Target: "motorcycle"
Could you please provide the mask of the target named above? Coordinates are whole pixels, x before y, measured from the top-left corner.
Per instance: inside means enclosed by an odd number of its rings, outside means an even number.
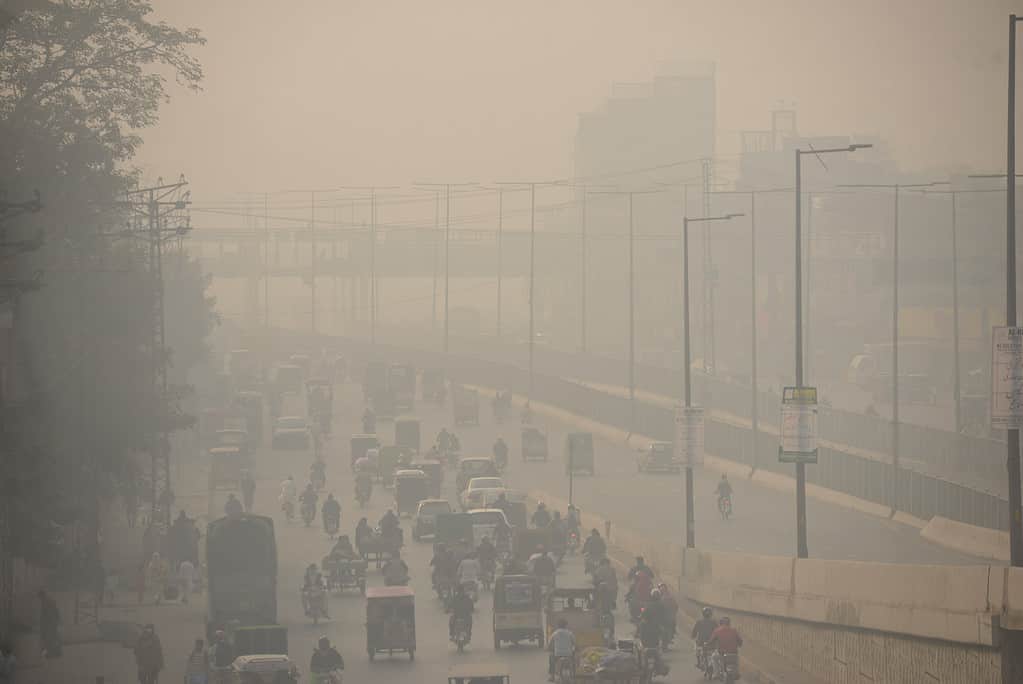
[[[591,575],[595,572],[599,565],[601,560],[606,556],[602,555],[599,556],[593,553],[589,553],[584,556],[584,568],[585,574]]]
[[[326,598],[326,591],[321,587],[315,587],[304,591],[305,595],[306,615],[312,619],[314,625],[317,625],[320,619],[327,617]]]
[[[567,545],[568,551],[570,555],[574,555],[578,549],[580,545],[578,530],[573,529],[568,532]]]
[[[615,633],[615,627],[614,614],[609,611],[600,614],[598,618],[598,623],[602,631],[604,642],[609,648],[616,644]]]
[[[317,468],[311,468],[310,477],[310,481],[316,491],[322,491],[326,485],[325,467]]]
[[[712,674],[710,663],[710,653],[705,646],[694,641],[693,644],[696,654],[696,667],[703,672],[705,677],[709,679]]]
[[[569,656],[559,656],[555,662],[554,671],[554,681],[560,684],[571,684],[575,681],[574,664],[574,659]]]
[[[495,568],[493,563],[485,563],[481,569],[480,582],[484,591],[491,591],[493,585],[495,573]]]
[[[281,508],[285,515],[287,522],[292,522],[294,518],[294,501],[290,498],[283,498],[281,502]]]
[[[739,659],[738,654],[729,653],[723,654],[715,650],[710,659],[711,663],[712,679],[723,682],[726,684],[733,684],[740,678],[739,669]]]
[[[364,434],[376,434],[375,426],[376,428],[376,421],[374,416],[364,415],[362,419],[362,426]]]
[[[461,583],[462,590],[472,601],[475,605],[478,599],[478,586],[476,581],[472,580],[468,580]]]
[[[339,530],[340,522],[339,517],[335,516],[331,516],[324,519],[324,528],[329,537],[332,539],[336,536]]]
[[[306,527],[310,526],[315,517],[316,510],[315,503],[303,503],[301,512],[304,523]]]
[[[458,652],[463,652],[465,646],[470,642],[471,636],[469,630],[468,621],[463,618],[456,618],[454,625],[452,640],[456,645]]]
[[[319,672],[311,673],[311,680],[312,684],[341,684],[342,680],[342,675],[340,671],[333,671],[331,672]]]
[[[364,509],[370,498],[372,490],[372,482],[368,480],[361,480],[356,483],[355,495],[360,507]]]
[[[722,520],[728,520],[732,514],[732,500],[730,495],[718,497],[718,507]]]

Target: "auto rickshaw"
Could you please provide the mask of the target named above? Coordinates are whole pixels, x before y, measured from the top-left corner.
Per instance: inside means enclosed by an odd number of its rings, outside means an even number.
[[[532,575],[501,575],[496,578],[493,590],[493,615],[494,649],[499,650],[503,642],[510,642],[517,645],[521,641],[535,641],[538,647],[543,648],[545,641],[545,635],[542,610],[542,600],[540,587],[536,577]]]
[[[424,401],[433,401],[439,404],[444,402],[446,395],[446,391],[444,373],[442,369],[433,368],[431,369],[424,369],[422,373],[422,397]]]
[[[423,471],[407,469],[409,470],[399,470],[394,474],[395,492],[395,505],[396,513],[400,516],[407,513],[410,517],[415,514],[421,501],[429,497],[429,478]]]
[[[300,680],[299,670],[286,654],[255,654],[238,656],[232,665],[230,684],[297,684]]]
[[[324,434],[330,434],[333,411],[333,386],[328,379],[320,378],[311,378],[305,382],[308,413],[309,417],[318,425]]]
[[[587,473],[591,476],[595,474],[593,443],[592,433],[586,432],[571,433],[566,436],[565,447],[565,466],[567,475],[583,473]]]
[[[608,647],[608,643],[596,607],[596,590],[591,587],[580,587],[578,588],[552,588],[547,595],[545,611],[546,623],[546,632],[548,640],[560,620],[565,620],[576,638],[577,652],[589,647]]]
[[[538,428],[531,425],[523,425],[521,429],[521,452],[523,462],[528,461],[542,460],[546,462],[548,459],[548,446],[547,435]]]
[[[232,400],[231,408],[244,418],[248,437],[255,446],[261,444],[264,430],[264,407],[263,394],[257,391],[247,390],[238,392]]]
[[[507,666],[498,664],[473,663],[471,664],[460,664],[451,667],[448,674],[448,684],[510,684],[510,677]]]
[[[445,499],[423,499],[418,504],[412,529],[412,538],[419,542],[423,537],[435,535],[437,528],[437,515],[453,513],[450,502]]]
[[[366,607],[367,649],[369,660],[373,661],[377,653],[386,652],[391,656],[396,651],[408,652],[410,660],[414,660],[416,646],[414,592],[409,586],[369,587],[366,591],[367,606]]]
[[[477,390],[467,388],[461,385],[452,385],[453,409],[453,419],[455,425],[479,425],[479,399]]]
[[[408,447],[418,453],[420,449],[420,423],[419,419],[412,417],[400,417],[395,422],[395,445]]]
[[[353,468],[357,460],[366,456],[366,452],[371,449],[376,449],[380,446],[376,434],[353,434],[350,440],[350,461]]]
[[[391,445],[380,447],[378,451],[378,457],[376,465],[378,478],[382,485],[389,488],[394,483],[394,476],[397,470],[406,469],[412,459],[410,450],[406,447]]]
[[[250,460],[245,451],[236,446],[212,447],[208,452],[210,464],[209,486],[211,490],[223,489],[229,491],[236,491],[240,482],[242,471],[250,467]]]
[[[438,499],[441,495],[444,476],[444,468],[441,462],[434,460],[413,460],[408,467],[412,469],[420,470],[428,476],[430,483],[430,496]]]

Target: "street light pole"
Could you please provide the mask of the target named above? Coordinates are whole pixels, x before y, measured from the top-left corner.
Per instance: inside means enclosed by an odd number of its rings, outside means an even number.
[[[703,222],[724,221],[743,216],[743,214],[727,214],[720,216],[708,216],[690,219],[686,214],[683,218],[682,253],[683,309],[683,327],[684,341],[683,398],[686,409],[692,407],[691,380],[691,346],[690,323],[690,288],[689,265],[689,224],[693,222]],[[686,514],[686,548],[695,548],[695,511],[693,489],[693,464],[687,460],[685,468]]]
[[[802,196],[801,163],[802,156],[808,154],[820,155],[830,153],[851,152],[872,147],[868,144],[852,144],[846,147],[817,150],[813,149],[803,150],[798,148],[794,149],[795,173],[795,281],[794,285],[795,303],[795,379],[797,390],[803,386],[802,261]],[[801,558],[808,558],[806,507],[805,465],[802,460],[796,462],[796,510],[797,556]]]
[[[1009,18],[1008,91],[1006,200],[1006,325],[1014,328],[1017,324],[1016,302],[1015,187],[1016,168],[1015,149],[1016,25],[1020,18],[1013,14]],[[1023,512],[1021,508],[1021,478],[1019,429],[1009,428],[1007,436],[1007,464],[1010,518],[1010,565],[1017,567],[1023,566]]]

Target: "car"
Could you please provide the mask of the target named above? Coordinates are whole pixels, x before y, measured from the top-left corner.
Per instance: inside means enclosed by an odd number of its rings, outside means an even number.
[[[310,446],[311,438],[308,424],[305,418],[298,416],[287,416],[276,419],[272,435],[272,448],[283,450],[307,450]]]
[[[418,505],[413,527],[412,532],[413,539],[417,541],[426,536],[434,535],[436,531],[436,520],[438,515],[452,512],[451,505],[447,500],[441,499],[427,499],[421,501]]]
[[[509,524],[505,515],[500,509],[472,509],[467,511],[468,515],[471,517],[472,523],[474,546],[478,547],[483,537],[487,537],[493,542],[495,537],[494,530],[500,523]]]
[[[496,501],[501,494],[508,491],[502,487],[475,488],[474,490],[465,492],[462,503],[463,510],[467,510],[475,508],[485,508],[487,505],[487,501]]]
[[[475,477],[469,479],[465,489],[460,495],[461,503],[464,510],[480,505],[483,501],[483,490],[490,490],[505,489],[505,485],[503,481],[500,477]]]
[[[638,450],[637,463],[637,471],[642,472],[680,472],[681,464],[675,453],[673,442],[652,442],[648,448]]]

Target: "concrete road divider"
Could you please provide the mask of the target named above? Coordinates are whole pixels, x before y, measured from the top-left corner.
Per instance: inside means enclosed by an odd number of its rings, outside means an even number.
[[[1005,562],[1009,561],[1010,557],[1008,532],[975,526],[935,515],[921,530],[921,536],[935,544],[983,558]]]

